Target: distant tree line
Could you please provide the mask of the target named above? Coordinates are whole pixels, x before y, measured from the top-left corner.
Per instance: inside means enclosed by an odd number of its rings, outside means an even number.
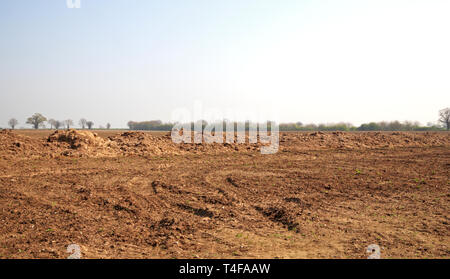
[[[303,124],[302,122],[290,123],[283,123],[279,124],[279,130],[282,131],[431,131],[450,130],[450,108],[446,108],[439,111],[439,116],[438,123],[429,123],[425,126],[423,126],[418,122],[406,121],[402,122],[398,121],[385,122],[387,121],[364,123],[358,127],[348,123],[318,124]],[[151,121],[145,121],[141,122],[129,121],[128,126],[130,130],[143,130],[166,131],[170,131],[174,125],[173,123],[164,123],[160,120],[153,120]],[[248,131],[251,122],[248,121],[244,123],[246,131]],[[203,129],[208,124],[205,120],[199,120],[202,124]],[[224,130],[227,122],[225,119],[222,124],[223,124]],[[191,130],[194,130],[194,123],[191,123]],[[235,128],[236,129],[238,123],[234,122]],[[270,129],[270,124],[267,128]]]
[[[435,124],[430,123],[426,126],[421,126],[420,123],[416,122],[404,121],[406,122],[401,123],[398,121],[393,121],[391,122],[376,122],[378,123],[373,122],[361,125],[357,130],[362,131],[426,131],[439,130],[443,130],[443,128]]]
[[[50,125],[50,129],[69,129],[74,126],[74,121],[70,119],[62,120],[48,119],[40,113],[36,113],[27,119],[25,123],[31,125],[32,128],[37,129],[41,128],[45,128],[45,123],[48,123]],[[87,120],[83,118],[79,120],[79,124],[82,129],[94,129],[94,122]],[[19,122],[16,118],[11,118],[8,122],[8,124],[11,129],[15,129]],[[111,124],[107,123],[105,128],[110,129],[111,128]]]
[[[436,124],[429,124],[426,126],[422,126],[417,122],[411,122],[407,121],[403,122],[395,121],[390,122],[374,122],[362,124],[358,127],[348,123],[324,124],[308,124],[304,125],[300,122],[294,123],[283,123],[279,124],[279,130],[282,131],[435,131],[444,130],[444,128]],[[164,123],[159,120],[137,122],[131,121],[127,123],[130,130],[139,130],[162,131],[171,131],[175,124],[171,123]],[[252,123],[248,121],[244,123],[240,122],[233,122],[235,131],[237,129],[237,125],[244,125],[246,131],[248,131],[251,124]],[[209,123],[202,120],[202,129]],[[190,122],[191,130],[194,130],[194,123]],[[225,131],[226,122],[222,122],[223,128]],[[270,125],[268,125],[268,129],[270,130]]]
[[[150,121],[145,121],[141,122],[129,121],[127,124],[130,130],[142,130],[161,131],[170,131],[174,125],[175,124],[169,123],[164,123],[160,120],[154,120]]]
[[[436,124],[429,123],[426,127],[419,124],[421,123],[408,121],[402,122],[396,121],[386,122],[373,122],[361,124],[359,127],[353,125],[349,123],[325,124],[318,124],[320,125],[313,124],[303,125],[300,123],[294,123],[280,124],[280,131],[435,131],[444,130],[444,128]]]
[[[141,130],[162,131],[171,131],[175,124],[173,123],[164,123],[160,120],[153,120],[151,121],[145,121],[141,122],[129,121],[127,124],[130,130]],[[227,124],[227,120],[212,123],[208,123],[206,120],[199,120],[195,122],[190,122],[191,130],[194,130],[196,124],[204,129],[208,124],[215,126],[217,124],[222,124],[224,131]],[[245,122],[229,122],[228,126],[229,125],[234,125],[234,129],[236,130],[238,124],[244,126],[247,131],[250,129],[251,122],[247,121]],[[267,128],[270,129],[270,122]]]
[[[372,122],[363,124],[357,127],[349,123],[323,124],[304,124],[300,122],[292,123],[283,123],[279,124],[279,131],[429,131],[450,130],[450,108],[446,108],[439,111],[438,123],[429,123],[424,127],[418,122],[405,121],[403,122],[396,121],[386,122]],[[27,119],[25,123],[31,125],[33,129],[45,128],[46,121],[50,125],[50,129],[56,129],[65,128],[70,129],[74,124],[73,120],[67,119],[62,121],[53,119],[48,119],[40,113],[36,113]],[[175,123],[165,123],[160,120],[153,120],[151,121],[141,121],[143,122],[129,121],[127,124],[130,130],[170,131],[174,128]],[[94,129],[94,122],[81,118],[78,123],[82,129]],[[244,122],[233,122],[235,131],[238,125],[243,125],[247,132],[253,123],[248,121]],[[12,118],[7,123],[14,130],[19,123],[18,119]],[[203,130],[209,123],[204,120],[198,120],[196,123],[201,124]],[[224,130],[229,121],[223,119],[222,123]],[[107,122],[106,126],[107,130],[111,128],[111,124]],[[191,130],[193,130],[195,123],[191,122]],[[270,130],[270,123],[267,128]],[[221,124],[216,122],[211,124]]]
[[[295,122],[297,123],[281,123],[279,126],[279,130],[282,131],[352,131],[356,130],[356,127],[349,123],[326,124],[304,124],[300,122]]]

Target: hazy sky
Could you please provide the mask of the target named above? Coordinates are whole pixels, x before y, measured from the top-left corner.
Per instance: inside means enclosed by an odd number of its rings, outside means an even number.
[[[257,112],[261,116],[284,122],[295,121],[322,123],[343,121],[358,124],[369,121],[400,120],[436,121],[438,110],[450,106],[450,1],[425,0],[421,1],[381,0],[366,1],[234,0],[81,0],[81,9],[67,9],[66,0],[1,0],[0,5],[0,126],[5,127],[9,118],[16,117],[24,127],[25,118],[38,111],[50,118],[79,120],[82,116],[104,126],[108,121],[115,127],[125,127],[128,120],[142,121],[155,119],[170,120],[173,110],[184,107],[192,111],[195,101],[222,111],[233,110],[240,113]]]

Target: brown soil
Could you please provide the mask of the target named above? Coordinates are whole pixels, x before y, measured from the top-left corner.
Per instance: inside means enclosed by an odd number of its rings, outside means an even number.
[[[174,144],[167,133],[86,131],[3,131],[0,137],[0,258],[67,258],[66,246],[78,243],[85,258],[367,258],[366,247],[371,244],[380,245],[382,258],[450,258],[450,202],[450,133],[280,133],[280,151],[272,155],[259,154],[260,144]]]

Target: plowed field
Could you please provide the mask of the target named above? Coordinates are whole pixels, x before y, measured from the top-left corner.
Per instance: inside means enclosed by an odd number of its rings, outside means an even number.
[[[67,245],[79,244],[83,258],[367,258],[366,248],[372,244],[381,246],[381,258],[450,258],[450,133],[375,132],[371,133],[281,133],[279,152],[271,155],[261,155],[258,144],[174,144],[167,133],[112,131],[41,131],[5,131],[0,131],[0,258],[68,258]]]

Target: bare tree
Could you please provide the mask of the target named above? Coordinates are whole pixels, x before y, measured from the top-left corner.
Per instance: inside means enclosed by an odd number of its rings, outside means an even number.
[[[87,121],[86,124],[88,128],[88,129],[92,129],[94,124],[92,121]]]
[[[70,129],[70,125],[71,126],[74,124],[72,120],[70,119],[66,119],[68,120],[64,120],[64,123],[67,129]]]
[[[107,129],[110,129],[111,128],[111,124],[109,123],[107,123],[106,126]]]
[[[63,125],[62,121],[56,120],[54,123],[54,124],[55,129],[59,129],[62,125],[63,127]]]
[[[55,127],[56,120],[54,119],[49,119],[47,122],[49,123],[51,127],[49,128],[52,129]]]
[[[127,123],[127,127],[128,126],[130,130],[133,130],[136,123],[137,122],[130,121]]]
[[[33,126],[35,130],[36,129],[39,129],[40,126],[43,126],[45,121],[47,121],[47,120],[43,115],[39,113],[35,113],[35,114],[27,119],[26,124],[29,124]]]
[[[10,127],[14,130],[16,125],[18,124],[18,120],[14,118],[11,118],[8,123]]]
[[[446,108],[439,111],[439,119],[438,121],[443,124],[446,128],[448,130],[450,130],[450,108]]]
[[[83,128],[81,129],[85,129],[87,125],[87,120],[83,118],[82,117],[79,121],[79,125]]]

